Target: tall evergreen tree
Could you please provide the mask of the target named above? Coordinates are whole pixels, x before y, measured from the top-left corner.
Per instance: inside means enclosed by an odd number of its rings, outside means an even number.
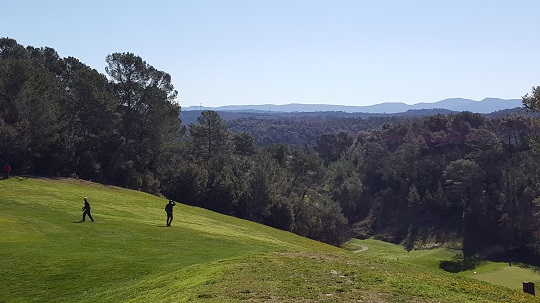
[[[178,135],[180,124],[179,116],[180,108],[176,102],[177,92],[172,84],[170,75],[156,69],[132,53],[114,53],[106,57],[107,66],[106,71],[109,75],[113,91],[118,102],[117,110],[120,112],[123,126],[119,131],[125,140],[120,157],[115,164],[116,178],[123,185],[136,188],[155,187],[157,183],[153,172],[160,171],[157,160],[165,143],[173,137]]]
[[[198,124],[189,124],[189,131],[192,147],[193,154],[201,161],[207,161],[219,155],[228,154],[230,151],[231,146],[230,139],[231,136],[226,125],[220,116],[214,111],[203,111],[200,117],[197,118]]]

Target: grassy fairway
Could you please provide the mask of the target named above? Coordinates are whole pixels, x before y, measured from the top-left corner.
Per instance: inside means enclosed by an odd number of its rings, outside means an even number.
[[[165,227],[164,199],[142,193],[71,179],[56,180],[14,178],[0,181],[0,302],[292,302],[433,302],[540,302],[519,292],[409,264],[368,253],[355,254],[327,245],[246,221],[179,204],[175,208],[175,219],[171,228]],[[74,223],[80,220],[83,196],[88,196],[95,222]]]
[[[461,251],[445,248],[439,248],[427,250],[415,250],[408,252],[401,246],[373,239],[359,240],[355,239],[346,244],[345,247],[350,250],[354,250],[361,245],[370,247],[365,253],[387,259],[397,260],[413,264],[417,264],[426,266],[432,269],[438,269],[441,261],[452,261]],[[476,279],[503,286],[513,289],[522,290],[522,281],[535,282],[536,293],[540,295],[540,273],[536,272],[531,268],[526,268],[517,264],[509,267],[508,263],[498,262],[482,261],[475,269],[461,272],[457,275]]]
[[[478,267],[473,270],[460,273],[465,276],[492,283],[505,286],[514,289],[522,289],[522,281],[535,282],[535,291],[537,295],[540,295],[540,273],[531,268],[524,267],[517,263],[510,267],[507,263],[486,261],[481,263]]]
[[[345,245],[345,248],[354,251],[358,245],[362,245],[368,247],[369,249],[363,253],[386,259],[406,262],[426,266],[433,269],[438,269],[441,261],[450,260],[458,254],[460,254],[459,250],[444,248],[440,248],[425,250],[413,250],[409,251],[405,250],[403,246],[372,239],[361,240],[353,239]]]

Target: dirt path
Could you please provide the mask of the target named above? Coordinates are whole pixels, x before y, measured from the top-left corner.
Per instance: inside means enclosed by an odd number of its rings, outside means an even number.
[[[356,250],[351,251],[354,253],[358,253],[363,252],[369,250],[369,247],[367,246],[362,245],[358,244],[349,244],[352,246],[358,247],[358,249]]]

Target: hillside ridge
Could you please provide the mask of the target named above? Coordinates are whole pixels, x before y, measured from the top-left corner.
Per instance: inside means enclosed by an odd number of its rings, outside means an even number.
[[[163,228],[166,220],[162,209],[167,199],[131,190],[73,179],[42,179],[16,177],[0,181],[0,225],[3,231],[0,235],[0,298],[6,302],[253,302],[356,302],[360,300],[374,302],[540,302],[540,300],[506,288],[455,276],[418,266],[347,251],[265,226],[178,203],[172,228]],[[96,222],[75,223],[80,219],[80,208],[83,196],[88,196]],[[414,281],[407,276],[417,277]]]

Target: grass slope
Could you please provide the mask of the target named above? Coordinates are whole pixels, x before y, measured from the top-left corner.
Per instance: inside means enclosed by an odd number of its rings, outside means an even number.
[[[175,208],[175,219],[171,228],[165,227],[164,199],[138,192],[71,179],[54,180],[27,178],[11,178],[0,182],[0,302],[360,302],[540,302],[535,298],[510,289],[445,273],[422,266],[392,260],[366,252],[357,254],[250,222],[179,204]],[[80,220],[83,196],[89,197],[95,222],[74,223]]]
[[[356,250],[360,246],[366,246],[370,249],[364,253],[386,259],[397,260],[409,263],[422,265],[434,269],[438,269],[441,261],[453,261],[457,257],[461,256],[461,251],[447,248],[438,248],[427,250],[418,250],[406,251],[402,246],[372,239],[361,240],[355,239],[348,242],[344,247],[350,250]],[[500,262],[482,261],[477,267],[471,270],[461,272],[457,275],[484,281],[514,289],[521,290],[523,281],[534,282],[537,294],[540,294],[540,273],[536,272],[533,268],[527,267],[517,263],[511,266],[504,262]]]

